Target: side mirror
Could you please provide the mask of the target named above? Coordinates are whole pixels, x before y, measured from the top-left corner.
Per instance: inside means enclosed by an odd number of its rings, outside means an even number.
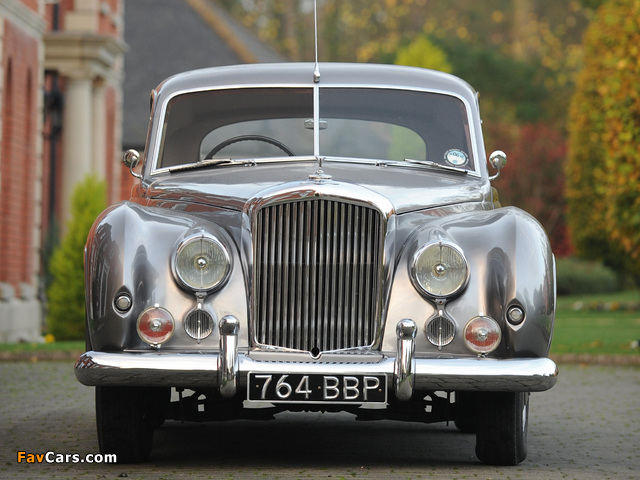
[[[500,150],[496,150],[491,154],[489,158],[489,162],[493,168],[497,170],[497,173],[489,178],[491,180],[497,179],[499,177],[501,169],[505,167],[507,163],[507,157],[505,153]]]
[[[123,164],[129,168],[135,168],[140,160],[140,155],[138,151],[133,149],[129,149],[124,153],[123,158]]]
[[[123,164],[130,169],[131,175],[137,178],[141,179],[142,177],[141,175],[133,171],[133,170],[138,164],[140,160],[140,155],[138,151],[134,149],[129,149],[124,153],[123,158]]]

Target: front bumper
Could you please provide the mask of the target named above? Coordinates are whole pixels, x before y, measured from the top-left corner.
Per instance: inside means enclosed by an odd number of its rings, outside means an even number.
[[[130,352],[114,353],[90,351],[83,354],[75,363],[75,374],[80,383],[90,386],[165,386],[191,388],[217,388],[224,397],[231,398],[240,390],[246,390],[247,373],[346,375],[386,375],[397,399],[409,400],[415,391],[546,391],[556,383],[558,372],[556,364],[548,358],[526,358],[504,359],[480,358],[415,358],[414,353],[415,324],[407,319],[399,322],[397,330],[398,348],[395,357],[385,355],[371,356],[338,355],[341,361],[336,361],[336,356],[329,361],[316,360],[302,361],[269,361],[274,355],[238,351],[237,344],[238,324],[231,319],[221,323],[220,353],[175,353],[164,351],[137,353]]]

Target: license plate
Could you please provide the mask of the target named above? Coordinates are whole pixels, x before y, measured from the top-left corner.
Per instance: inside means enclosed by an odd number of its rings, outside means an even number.
[[[279,374],[257,373],[250,372],[248,378],[248,401],[264,401],[274,403],[370,403],[386,403],[386,394],[387,390],[386,375],[342,375],[298,374]]]

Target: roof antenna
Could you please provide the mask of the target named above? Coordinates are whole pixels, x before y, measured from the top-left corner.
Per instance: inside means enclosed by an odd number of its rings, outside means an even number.
[[[332,176],[324,173],[322,169],[323,157],[320,156],[319,134],[320,130],[319,106],[320,100],[319,87],[313,87],[313,119],[314,155],[317,161],[317,168],[314,174],[309,175],[309,180],[319,184],[330,181]],[[314,83],[319,83],[320,79],[320,75],[318,57],[318,38],[317,5],[317,0],[314,0],[314,20],[315,42],[315,63],[313,75],[313,79]]]
[[[318,59],[318,33],[317,10],[317,0],[314,0],[314,21],[315,43],[315,65],[313,75],[313,79],[314,83],[319,83],[320,79],[320,73]]]

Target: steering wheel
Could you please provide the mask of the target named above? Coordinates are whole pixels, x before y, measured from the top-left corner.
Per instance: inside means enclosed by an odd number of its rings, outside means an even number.
[[[291,149],[281,142],[270,137],[252,134],[248,134],[246,135],[242,135],[230,138],[216,145],[205,157],[205,159],[212,159],[218,152],[226,147],[239,142],[248,141],[258,141],[268,143],[280,149],[289,156],[295,156],[295,153]]]

